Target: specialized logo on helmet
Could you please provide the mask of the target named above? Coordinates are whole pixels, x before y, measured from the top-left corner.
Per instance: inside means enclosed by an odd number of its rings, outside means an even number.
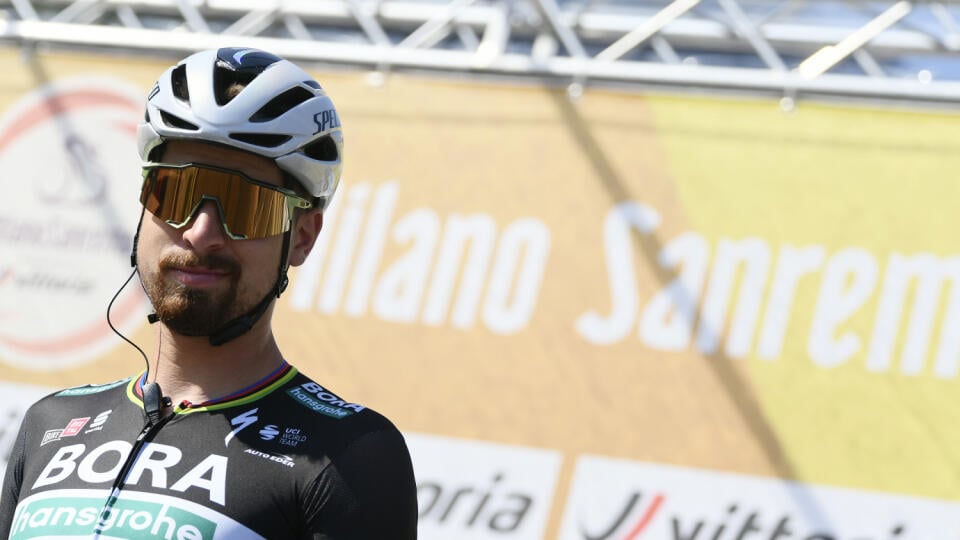
[[[0,169],[4,174],[4,196],[0,203],[0,330],[0,362],[31,370],[47,370],[80,364],[98,356],[121,343],[110,330],[104,318],[104,307],[128,275],[131,241],[140,211],[136,203],[138,184],[130,175],[139,168],[135,145],[136,124],[142,113],[143,91],[111,78],[87,78],[58,81],[29,94],[3,112],[0,121]],[[111,314],[114,325],[127,334],[142,323],[147,303],[139,287],[128,287],[115,303]]]
[[[313,118],[314,121],[317,126],[317,131],[314,133],[319,133],[340,127],[340,120],[334,108],[316,113]]]

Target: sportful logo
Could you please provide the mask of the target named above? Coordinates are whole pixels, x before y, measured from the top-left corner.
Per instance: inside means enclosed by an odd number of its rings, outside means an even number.
[[[346,402],[334,394],[329,392],[317,383],[309,382],[286,391],[293,398],[300,404],[314,411],[336,419],[341,419],[364,410],[362,405]]]
[[[78,435],[83,428],[90,419],[89,417],[83,417],[81,418],[75,418],[70,420],[65,428],[45,431],[40,446],[43,446],[50,442],[57,441],[65,437],[72,437]]]
[[[0,360],[26,370],[47,370],[77,365],[99,356],[119,343],[103,321],[102,311],[89,308],[110,298],[128,273],[131,242],[139,210],[136,201],[137,186],[128,176],[139,164],[135,149],[136,125],[143,111],[143,91],[115,79],[85,77],[59,81],[30,93],[4,112],[0,122],[0,166],[6,177],[24,180],[5,184],[5,195],[0,204],[0,250],[5,254],[0,264]],[[141,289],[128,287],[116,301],[110,317],[120,330],[128,333],[141,324],[147,303]],[[84,390],[76,389],[62,395],[80,395]]]
[[[806,485],[772,479],[583,456],[578,464],[560,535],[561,540],[878,540],[925,540],[958,536],[960,525],[956,518],[960,504],[852,490]]]
[[[92,432],[101,431],[106,423],[112,410],[107,410],[97,415],[91,423],[88,429],[84,430],[84,435]]]

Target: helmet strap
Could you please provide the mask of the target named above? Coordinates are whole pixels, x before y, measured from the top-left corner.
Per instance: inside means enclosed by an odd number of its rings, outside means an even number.
[[[277,282],[260,302],[253,307],[250,311],[228,322],[208,337],[211,346],[220,346],[248,332],[264,314],[272,301],[280,296],[286,288],[289,281],[287,273],[289,267],[288,254],[291,238],[294,228],[291,222],[291,228],[284,234]]]

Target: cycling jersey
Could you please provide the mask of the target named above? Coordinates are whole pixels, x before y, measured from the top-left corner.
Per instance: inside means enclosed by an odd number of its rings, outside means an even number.
[[[411,539],[416,537],[416,490],[410,458],[403,437],[390,421],[370,409],[342,399],[288,365],[259,386],[217,401],[194,405],[184,402],[159,421],[149,422],[143,408],[142,378],[132,378],[104,385],[78,387],[57,392],[34,404],[26,413],[10,459],[0,498],[0,537],[17,539],[33,537],[155,539]]]

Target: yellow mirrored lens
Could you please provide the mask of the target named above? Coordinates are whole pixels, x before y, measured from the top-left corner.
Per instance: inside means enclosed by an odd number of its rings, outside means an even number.
[[[259,185],[239,174],[229,171],[193,165],[181,166],[168,166],[156,165],[147,168],[141,198],[141,202],[147,210],[175,227],[185,226],[205,200],[216,200],[226,232],[233,238],[262,238],[286,232],[289,226],[290,208],[287,195],[275,189]]]

